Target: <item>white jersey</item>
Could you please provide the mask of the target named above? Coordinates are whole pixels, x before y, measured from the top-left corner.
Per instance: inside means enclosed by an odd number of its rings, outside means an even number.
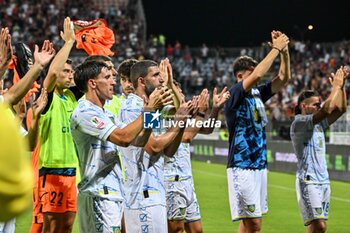
[[[124,124],[118,121],[112,113],[97,106],[87,100],[81,99],[73,112],[71,119],[71,128],[77,151],[79,162],[81,177],[81,181],[78,186],[79,192],[86,195],[97,196],[114,201],[123,201],[125,196],[122,184],[122,172],[120,163],[121,161],[115,144],[106,140],[115,129],[124,127]]]
[[[165,157],[165,165],[164,174],[165,180],[172,181],[176,178],[177,176],[178,180],[183,180],[192,179],[192,173],[190,155],[190,144],[188,143],[181,143],[177,151],[174,155],[173,157]]]
[[[326,159],[325,140],[324,131],[329,125],[327,119],[323,120],[321,123],[314,125],[312,121],[314,115],[296,115],[294,120],[291,126],[290,132],[294,150],[296,154],[298,159],[298,163],[297,178],[306,182],[318,183],[321,184],[325,183],[329,183],[329,177],[327,169]]]
[[[164,159],[162,155],[155,156],[151,156],[140,147],[128,146],[130,147],[118,147],[118,149],[121,153],[123,158],[123,163],[125,167],[126,178],[125,187],[126,197],[127,195],[126,204],[126,208],[135,209],[158,205],[166,205],[165,197],[164,178],[163,170],[164,168]],[[127,124],[135,120],[143,111],[143,99],[134,94],[129,94],[127,99],[123,103],[118,117],[121,122]]]

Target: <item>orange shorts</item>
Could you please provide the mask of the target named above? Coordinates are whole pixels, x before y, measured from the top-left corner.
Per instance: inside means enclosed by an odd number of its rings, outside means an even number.
[[[33,223],[32,222],[31,227],[29,231],[29,233],[42,233],[43,227],[43,223]]]
[[[41,211],[42,209],[42,203],[40,199],[38,184],[37,182],[34,186],[33,191],[33,204],[32,211],[33,209],[32,218],[32,223],[34,224],[38,224],[43,223],[43,216]]]
[[[54,213],[77,212],[77,197],[76,176],[65,176],[59,175],[47,174],[39,177],[39,196],[42,206],[42,213],[46,213],[49,212]]]

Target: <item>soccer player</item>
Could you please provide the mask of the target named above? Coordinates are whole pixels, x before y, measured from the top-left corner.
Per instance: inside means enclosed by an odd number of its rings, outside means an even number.
[[[119,96],[113,95],[113,96],[112,100],[106,100],[104,107],[105,108],[112,112],[115,116],[118,116],[122,103],[127,97],[128,94],[134,92],[134,89],[131,82],[130,81],[129,76],[130,78],[130,72],[132,65],[136,63],[138,61],[134,59],[128,59],[122,62],[118,67],[118,72],[116,71],[113,63],[111,58],[107,56],[101,55],[92,55],[85,59],[85,62],[90,61],[98,61],[105,62],[108,66],[109,68],[112,72],[113,77],[116,79],[116,78],[119,73],[120,78],[120,82],[122,89],[123,92],[121,96]]]
[[[282,88],[290,78],[290,64],[288,50],[288,46],[289,40],[287,36],[277,31],[271,32],[272,40],[272,49],[267,55],[259,64],[251,58],[246,56],[240,57],[234,62],[234,73],[238,82],[229,89],[231,97],[225,104],[224,110],[229,132],[229,150],[227,170],[229,197],[231,211],[232,221],[241,221],[237,232],[242,233],[261,232],[262,214],[266,213],[268,209],[267,204],[267,170],[266,147],[266,136],[265,127],[267,122],[267,118],[264,108],[264,103]],[[281,63],[278,75],[272,80],[260,86],[257,86],[258,82],[266,73],[280,54]]]
[[[131,81],[130,80],[130,74],[131,68],[134,64],[138,62],[136,59],[127,59],[120,63],[116,71],[110,57],[102,55],[93,55],[88,57],[85,61],[92,61],[92,60],[105,62],[111,70],[114,78],[119,74],[121,87],[122,87],[122,95],[118,96],[114,95],[113,96],[112,100],[107,99],[105,103],[104,108],[110,111],[116,116],[118,116],[122,104],[127,98],[128,94],[133,93],[135,91]],[[125,222],[123,217],[122,222],[122,232],[125,232]]]
[[[107,56],[103,55],[92,55],[88,57],[87,57],[84,62],[93,61],[97,61],[104,62],[112,72],[112,76],[116,81],[117,75],[117,71],[116,71],[113,63],[111,58]],[[110,101],[110,99],[106,99],[104,107],[106,109],[113,113],[116,116],[118,116],[120,110],[121,104],[121,99],[117,97],[119,96],[113,95],[113,97]]]
[[[43,44],[40,52],[39,47],[35,45],[34,57],[35,61],[23,78],[16,83],[8,90],[0,94],[0,103],[4,103],[11,107],[12,107],[22,100],[23,98],[30,89],[35,80],[38,78],[40,73],[53,57],[55,53],[52,43],[51,44],[47,39]],[[19,129],[21,135],[24,136],[29,143],[29,150],[32,151],[36,144],[38,136],[38,128],[40,115],[46,104],[46,93],[44,90],[41,96],[33,106],[33,120],[28,129],[28,133],[21,125]],[[13,55],[12,53],[11,37],[7,28],[1,30],[0,39],[0,66],[1,80]],[[0,223],[0,230],[4,230],[6,232],[15,232],[15,218],[5,223]],[[7,109],[7,111],[12,113],[11,110]],[[0,90],[2,90],[2,81]]]
[[[47,101],[47,94],[45,90],[42,90],[42,92],[40,96],[37,100],[32,103],[32,108],[30,109],[32,114],[32,120],[28,126],[27,125],[29,133],[20,125],[19,131],[21,135],[21,136],[25,138],[26,144],[29,142],[29,151],[33,151],[33,150],[35,146],[34,146],[37,141],[38,136],[40,115],[44,108],[45,108]],[[8,221],[3,223],[0,222],[0,232],[10,233],[15,232],[15,219],[12,219]],[[13,114],[9,108],[8,108],[6,114],[13,117],[14,120],[15,118]],[[3,105],[3,96],[0,95],[0,104]],[[36,177],[36,173],[34,173],[34,177]],[[34,196],[34,192],[33,190],[33,194]]]
[[[123,210],[125,196],[123,188],[123,180],[121,164],[121,159],[116,148],[116,144],[122,146],[127,146],[131,144],[141,147],[145,145],[151,132],[150,130],[143,130],[143,125],[142,116],[138,117],[135,121],[125,126],[122,122],[118,121],[114,115],[103,107],[107,99],[112,99],[113,95],[113,88],[116,83],[111,71],[104,62],[92,61],[88,62],[84,62],[75,69],[75,83],[80,90],[85,93],[85,99],[81,99],[71,118],[71,124],[72,132],[77,149],[80,165],[82,180],[79,185],[79,201],[78,203],[80,232],[114,232],[121,229],[121,221]],[[165,93],[163,90],[157,89],[150,97],[149,101],[145,107],[155,110],[161,108],[164,100],[166,104],[169,93]]]
[[[0,103],[5,103],[11,108],[15,105],[19,103],[31,88],[34,81],[38,78],[40,73],[49,62],[55,54],[55,51],[52,44],[49,40],[45,40],[40,52],[39,47],[35,45],[34,57],[35,61],[29,70],[20,81],[16,83],[8,90],[0,92]],[[29,143],[29,150],[32,151],[36,144],[38,133],[37,134],[38,124],[40,116],[37,116],[29,128],[29,132],[25,132],[24,128],[21,125],[20,130],[21,134],[26,137]],[[6,51],[10,54],[5,56],[12,57],[12,49],[7,47],[11,47],[11,37],[6,29],[1,31],[0,40],[0,45],[5,43],[3,42],[7,36],[9,41],[7,45],[0,46],[0,54]],[[10,61],[9,60],[1,66],[0,70],[6,70],[7,66]],[[1,82],[1,91],[3,88],[3,82]],[[39,110],[42,111],[42,109]]]
[[[177,150],[181,140],[184,130],[177,125],[164,132],[153,131],[147,143],[144,148],[130,146],[127,148],[120,148],[123,158],[124,165],[126,166],[126,179],[125,186],[127,199],[126,200],[126,208],[124,212],[126,227],[126,232],[151,232],[160,233],[167,232],[166,207],[164,180],[164,156],[173,156]],[[145,60],[137,63],[132,66],[130,78],[135,89],[135,94],[129,94],[121,109],[119,116],[122,122],[131,122],[143,112],[143,101],[142,96],[148,97],[153,90],[160,87],[170,93],[172,92],[164,87],[164,81],[161,75],[159,67],[155,61]],[[192,104],[189,102],[183,104],[177,112],[175,121],[185,120],[192,110]],[[153,116],[158,116],[156,111]]]
[[[168,226],[168,232],[182,232],[186,229],[186,232],[198,233],[203,232],[199,207],[194,188],[190,157],[190,143],[197,134],[197,133],[210,134],[214,129],[214,127],[210,128],[188,127],[183,134],[182,141],[177,151],[173,157],[165,157],[165,166],[164,171],[166,194]],[[217,90],[215,87],[213,95],[213,108],[209,117],[206,113],[209,106],[208,102],[209,98],[209,94],[207,89],[203,90],[198,98],[195,98],[198,103],[197,105],[195,121],[202,121],[210,119],[216,120],[219,112],[229,97],[229,93],[225,87],[220,94],[217,94]],[[174,85],[178,88],[180,93],[183,93],[178,83],[176,81]],[[184,95],[181,101],[184,102]]]
[[[78,163],[73,140],[71,133],[69,119],[77,103],[74,94],[68,89],[73,81],[73,71],[71,61],[67,59],[75,41],[75,36],[69,16],[64,20],[63,31],[60,35],[65,42],[51,63],[48,73],[44,81],[43,86],[47,89],[48,95],[48,103],[42,114],[40,123],[39,176],[39,193],[42,206],[42,211],[44,219],[43,232],[71,232],[76,213],[76,196],[77,192],[76,185],[76,168]]]
[[[305,226],[307,226],[307,233],[321,233],[326,232],[326,221],[328,218],[330,202],[330,182],[327,169],[326,156],[326,147],[324,131],[344,113],[346,112],[347,104],[347,99],[344,86],[345,86],[346,76],[342,66],[331,79],[332,87],[331,93],[321,108],[321,100],[319,94],[315,91],[310,90],[304,91],[299,95],[298,102],[295,111],[296,115],[290,129],[293,146],[298,159],[298,168],[296,174],[296,183],[297,197],[301,215]]]
[[[136,59],[127,59],[118,65],[117,72],[120,77],[120,82],[122,89],[122,95],[121,100],[122,98],[126,99],[128,96],[130,94],[135,92],[135,88],[134,88],[132,83],[130,79],[130,75],[131,69],[134,64],[138,62]]]

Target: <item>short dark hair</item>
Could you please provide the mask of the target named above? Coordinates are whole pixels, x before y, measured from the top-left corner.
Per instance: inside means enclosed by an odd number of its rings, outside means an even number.
[[[104,55],[92,55],[88,57],[83,61],[85,62],[94,61],[98,61],[102,62],[107,61],[111,61],[113,60],[109,57]]]
[[[238,72],[243,71],[249,70],[256,67],[258,63],[257,61],[252,58],[248,56],[241,56],[234,61],[233,70],[235,76],[236,76]]]
[[[149,60],[144,60],[136,63],[131,67],[130,78],[130,80],[133,84],[134,88],[137,88],[137,81],[139,77],[143,77],[147,76],[149,67],[158,66],[158,65],[155,61]]]
[[[314,90],[306,90],[302,92],[301,93],[298,98],[297,105],[295,107],[294,111],[295,115],[300,114],[301,114],[300,104],[305,100],[312,97],[316,96],[320,96],[318,92]]]
[[[75,68],[74,79],[76,85],[78,89],[82,92],[86,93],[88,88],[86,87],[88,87],[87,83],[89,79],[96,79],[96,78],[101,72],[102,68],[106,67],[108,70],[108,66],[103,62],[99,61],[88,61],[82,63]]]
[[[130,75],[132,66],[138,62],[138,60],[134,59],[126,59],[118,65],[117,72],[119,75],[124,77],[130,79]]]

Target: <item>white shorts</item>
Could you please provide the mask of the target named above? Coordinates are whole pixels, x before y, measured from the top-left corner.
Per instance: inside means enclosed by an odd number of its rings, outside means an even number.
[[[124,209],[124,215],[126,232],[135,233],[164,233],[168,232],[166,214],[166,206],[157,205],[138,209]]]
[[[14,218],[5,222],[0,222],[0,233],[15,233],[15,227],[16,219]]]
[[[121,230],[121,221],[123,213],[124,207],[124,203],[117,201],[111,201],[106,199],[102,199],[98,197],[94,197],[81,194],[78,194],[78,202],[79,226],[80,232],[99,233],[119,233]]]
[[[228,187],[230,207],[231,211],[232,221],[236,221],[249,218],[261,218],[263,214],[266,214],[268,210],[267,201],[267,169],[258,170],[242,169],[236,167],[232,168],[227,168]]]
[[[304,225],[306,226],[310,224],[312,220],[328,220],[329,209],[330,203],[330,196],[331,190],[329,184],[313,184],[307,183],[297,178],[296,183],[297,199]]]
[[[185,220],[186,222],[190,222],[197,221],[201,219],[199,207],[194,188],[193,181],[191,178],[186,180],[172,181],[165,181],[166,194],[167,210],[167,216],[168,220],[173,220],[178,221]]]

